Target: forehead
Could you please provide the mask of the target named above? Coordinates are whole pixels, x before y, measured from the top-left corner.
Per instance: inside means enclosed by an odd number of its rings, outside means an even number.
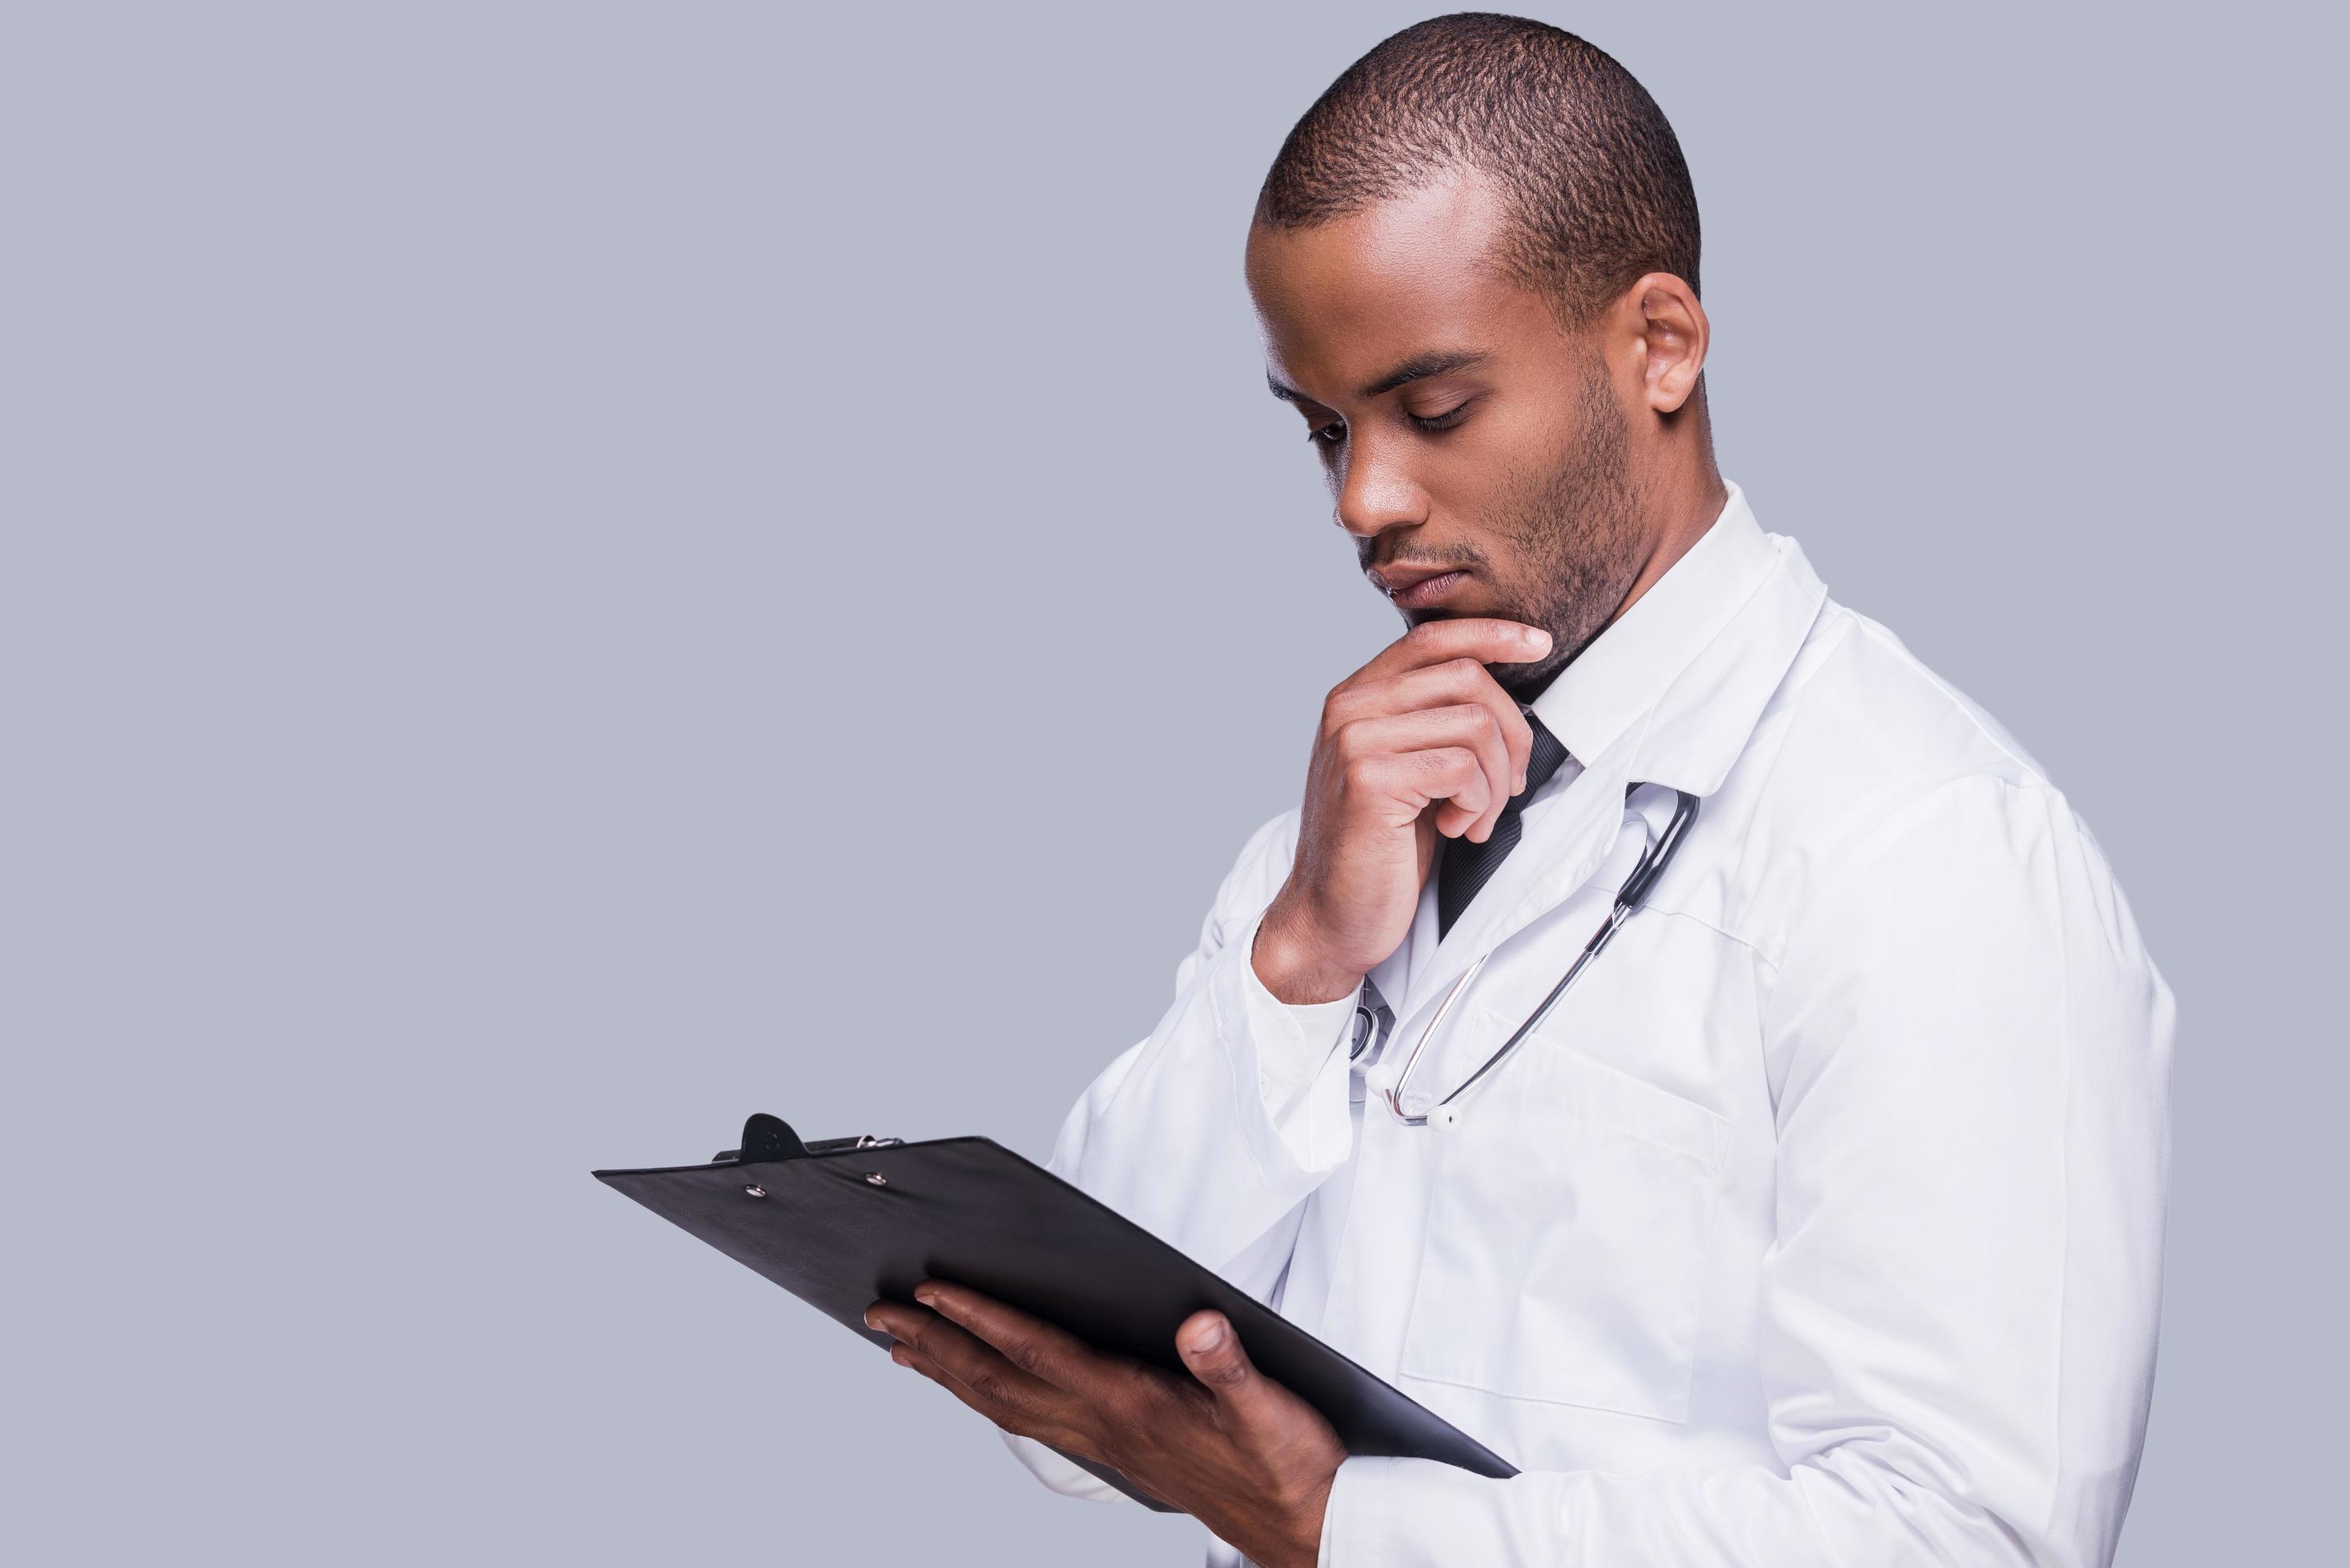
[[[1551,336],[1550,319],[1538,296],[1497,276],[1487,257],[1503,230],[1503,210],[1488,188],[1471,175],[1456,172],[1431,185],[1385,200],[1348,217],[1310,228],[1277,231],[1253,224],[1244,258],[1247,282],[1265,339],[1269,370],[1290,384],[1325,397],[1339,397],[1406,353],[1475,348],[1499,353],[1533,332]]]

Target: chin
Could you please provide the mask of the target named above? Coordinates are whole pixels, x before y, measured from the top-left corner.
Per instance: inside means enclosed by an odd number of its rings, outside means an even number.
[[[1399,613],[1409,626],[1417,626],[1430,621],[1457,618],[1492,618],[1516,619],[1521,618],[1508,610],[1461,599],[1455,597],[1440,605],[1421,609],[1399,609]]]
[[[1439,605],[1419,609],[1397,608],[1409,626],[1417,626],[1430,621],[1461,618],[1492,618],[1534,625],[1544,624],[1513,607],[1486,602],[1482,595],[1464,597],[1456,593]]]
[[[1537,672],[1529,667],[1505,666],[1487,666],[1489,670],[1504,693],[1519,702],[1531,701],[1547,685],[1549,671]]]

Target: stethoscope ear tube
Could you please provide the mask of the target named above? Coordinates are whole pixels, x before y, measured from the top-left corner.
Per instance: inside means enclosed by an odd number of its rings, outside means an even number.
[[[1644,857],[1618,892],[1617,903],[1624,909],[1637,908],[1642,903],[1654,882],[1670,862],[1679,838],[1695,820],[1699,807],[1699,796],[1675,787],[1677,805],[1672,817],[1652,851]],[[1627,801],[1632,791],[1641,787],[1638,783],[1627,787]]]

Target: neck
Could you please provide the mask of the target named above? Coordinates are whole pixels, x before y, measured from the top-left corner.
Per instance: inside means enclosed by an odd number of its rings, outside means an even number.
[[[1694,476],[1685,484],[1656,496],[1652,514],[1654,547],[1611,619],[1618,618],[1704,535],[1727,504],[1728,490],[1709,462],[1701,477]]]
[[[1618,618],[1702,537],[1725,507],[1729,494],[1714,461],[1708,412],[1701,377],[1697,389],[1687,404],[1654,427],[1659,446],[1643,486],[1644,521],[1652,545],[1648,556],[1609,622]]]
[[[1729,493],[1708,452],[1701,462],[1669,471],[1663,484],[1654,484],[1644,493],[1643,524],[1651,546],[1627,592],[1606,622],[1590,635],[1595,639],[1622,615],[1706,534],[1726,505]],[[1505,691],[1523,705],[1534,702],[1572,659],[1572,655],[1553,668],[1503,680]]]

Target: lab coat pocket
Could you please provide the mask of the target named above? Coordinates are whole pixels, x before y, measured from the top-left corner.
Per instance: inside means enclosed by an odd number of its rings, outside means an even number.
[[[1440,1139],[1420,1270],[1398,1367],[1404,1376],[1474,1387],[1504,1397],[1579,1406],[1676,1422],[1687,1419],[1708,1238],[1729,1143],[1729,1119],[1658,1085],[1571,1049],[1545,1028],[1531,1033],[1501,1068],[1456,1103],[1457,1118],[1427,1129]],[[1471,1002],[1466,1020],[1482,1039],[1503,1039],[1513,1023]]]

